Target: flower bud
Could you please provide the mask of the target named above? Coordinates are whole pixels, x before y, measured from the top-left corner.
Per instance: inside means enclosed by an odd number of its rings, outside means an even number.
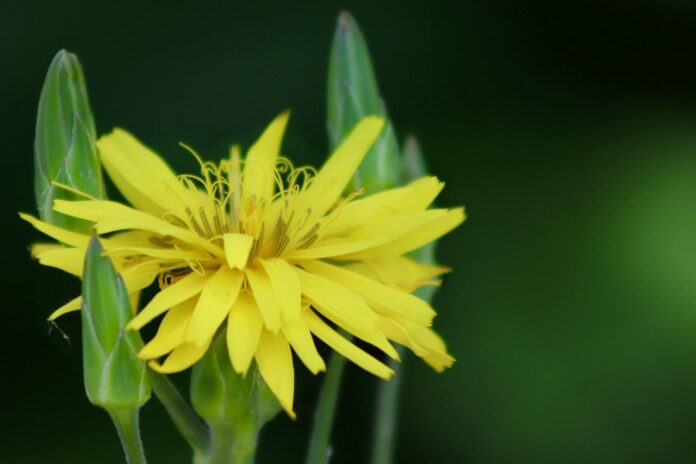
[[[54,199],[74,200],[82,197],[75,192],[81,192],[89,196],[100,199],[106,197],[95,144],[95,126],[89,103],[83,73],[76,55],[61,50],[55,56],[48,70],[39,100],[34,148],[35,170],[35,194],[38,212],[41,219],[52,224],[78,232],[88,232],[91,226],[88,222],[63,215],[52,210]]]
[[[218,335],[203,358],[194,365],[191,378],[191,398],[194,409],[210,426],[212,440],[208,455],[199,454],[196,463],[213,463],[221,456],[235,456],[235,462],[246,462],[254,457],[258,434],[263,425],[276,415],[282,409],[275,397],[253,367],[243,376],[234,371],[229,358],[224,334]]]
[[[342,141],[360,119],[369,115],[387,116],[385,105],[380,96],[378,86],[366,43],[356,22],[348,12],[342,12],[339,16],[331,50],[328,75],[327,114],[330,145],[334,148]],[[350,187],[351,191],[364,188],[368,194],[396,186],[399,179],[399,147],[391,122],[387,117],[387,123],[381,134],[365,157],[353,179]]]
[[[107,410],[140,408],[150,397],[150,387],[146,374],[146,364],[136,356],[143,344],[138,332],[125,330],[126,323],[133,315],[126,287],[108,257],[103,256],[103,248],[97,238],[92,238],[86,251],[82,288],[83,305],[81,313],[82,325],[83,362],[85,389],[90,402]]]
[[[232,423],[238,423],[250,420],[265,422],[274,416],[280,410],[280,405],[252,366],[244,377],[234,371],[229,359],[224,335],[216,337],[206,355],[194,365],[191,381],[191,397],[193,406],[197,413],[209,423],[228,421]]]

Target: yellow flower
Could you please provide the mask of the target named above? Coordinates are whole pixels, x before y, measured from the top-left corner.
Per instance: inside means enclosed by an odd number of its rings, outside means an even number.
[[[464,220],[464,209],[427,209],[444,185],[434,177],[425,177],[408,185],[362,198],[359,193],[342,198],[342,192],[383,127],[383,120],[374,116],[363,119],[318,172],[310,168],[297,168],[278,154],[289,113],[278,116],[248,151],[245,161],[241,161],[238,147],[232,147],[230,158],[217,164],[201,161],[201,176],[175,175],[164,161],[127,132],[117,129],[97,141],[102,163],[111,179],[132,206],[105,200],[55,201],[54,211],[93,222],[96,233],[105,235],[103,245],[122,275],[132,297],[158,279],[160,290],[129,323],[128,329],[139,329],[164,313],[157,334],[138,354],[156,370],[168,374],[189,368],[204,355],[217,331],[224,327],[231,364],[235,371],[245,375],[254,359],[263,378],[286,411],[293,417],[294,376],[292,350],[313,374],[326,369],[315,345],[313,335],[364,369],[386,380],[394,371],[335,331],[334,324],[395,359],[399,357],[389,340],[406,346],[440,372],[454,362],[441,339],[429,328],[435,313],[428,303],[409,293],[421,285],[438,284],[433,278],[447,269],[420,264],[404,255],[452,230]],[[70,232],[21,213],[21,217],[61,244],[36,244],[31,251],[41,263],[80,276],[88,236]],[[80,297],[53,312],[50,319],[80,308]]]

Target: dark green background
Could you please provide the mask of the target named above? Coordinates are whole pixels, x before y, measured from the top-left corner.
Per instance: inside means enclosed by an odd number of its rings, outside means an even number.
[[[298,163],[320,162],[326,154],[324,95],[328,51],[337,14],[342,7],[352,10],[368,38],[382,90],[399,134],[417,133],[434,172],[448,183],[439,204],[466,205],[471,219],[440,243],[439,260],[456,268],[436,298],[437,324],[459,362],[440,376],[412,357],[407,362],[398,447],[398,463],[555,463],[694,462],[696,458],[696,91],[696,4],[687,1],[581,2],[466,1],[456,7],[432,2],[372,2],[302,5],[291,2],[245,6],[232,3],[122,1],[105,3],[81,1],[3,2],[0,8],[0,59],[3,238],[3,292],[1,334],[0,461],[10,463],[120,463],[123,457],[107,416],[87,403],[81,382],[78,318],[69,315],[59,321],[72,343],[49,331],[44,317],[78,291],[77,281],[29,260],[26,246],[39,235],[17,217],[16,210],[33,211],[32,137],[36,106],[44,73],[54,53],[62,46],[78,54],[83,64],[100,133],[120,124],[160,151],[178,168],[192,168],[191,159],[175,143],[185,141],[210,158],[222,157],[232,141],[248,143],[275,114],[288,107],[294,111],[284,151]],[[365,463],[376,381],[351,366],[341,397],[332,463]],[[259,463],[301,462],[319,381],[302,375],[295,423],[280,415],[262,434]],[[188,452],[154,399],[143,411],[144,437],[152,464],[189,462]]]

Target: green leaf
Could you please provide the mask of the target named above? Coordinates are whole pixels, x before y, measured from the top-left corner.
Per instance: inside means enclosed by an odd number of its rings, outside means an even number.
[[[342,12],[339,16],[331,50],[328,75],[327,111],[329,139],[332,148],[336,147],[352,129],[361,118],[370,115],[387,116],[387,122],[384,129],[362,163],[352,181],[351,190],[364,188],[368,194],[396,186],[399,179],[400,162],[398,142],[391,122],[388,118],[386,109],[380,94],[366,42],[356,22],[348,12]]]
[[[142,347],[142,341],[138,332],[125,330],[126,324],[133,315],[126,288],[121,277],[116,271],[109,258],[103,255],[104,249],[96,237],[91,239],[86,253],[82,289],[83,306],[81,311],[82,329],[84,383],[88,398],[93,404],[109,410],[138,408],[148,400],[150,395],[150,387],[146,374],[146,364],[137,357],[137,353]]]
[[[63,215],[52,210],[54,199],[74,200],[82,197],[67,189],[57,186],[56,183],[64,185],[95,198],[105,199],[105,191],[95,144],[96,138],[94,120],[90,109],[85,82],[81,66],[75,55],[62,50],[55,56],[48,70],[43,86],[38,107],[34,150],[35,172],[35,194],[38,212],[41,219],[52,224],[78,232],[88,232],[91,226],[88,222]]]

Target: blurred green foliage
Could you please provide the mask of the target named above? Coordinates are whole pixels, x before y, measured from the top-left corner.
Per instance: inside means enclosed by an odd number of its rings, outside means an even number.
[[[459,362],[441,376],[415,361],[406,368],[397,463],[539,463],[694,462],[693,434],[696,427],[696,285],[696,92],[694,63],[696,6],[684,1],[641,1],[628,6],[604,2],[468,2],[456,9],[427,2],[358,2],[349,6],[368,39],[380,86],[396,127],[418,136],[432,172],[447,182],[439,205],[467,204],[468,221],[438,245],[438,261],[456,267],[434,299],[440,313],[435,322]],[[7,144],[5,217],[33,209],[31,152],[36,106],[47,62],[61,46],[78,53],[90,83],[90,95],[99,134],[121,124],[165,155],[177,169],[192,169],[195,163],[175,144],[183,139],[210,158],[222,157],[231,141],[249,142],[282,108],[294,109],[284,150],[296,163],[317,162],[325,157],[325,74],[338,5],[297,7],[286,3],[212,6],[204,3],[120,2],[118,7],[71,1],[20,3],[0,6],[0,77],[5,111],[0,112]],[[73,343],[71,347],[56,330],[47,335],[45,316],[76,293],[79,282],[28,260],[26,244],[39,237],[16,220],[2,230],[9,246],[4,278],[12,283],[1,325],[6,387],[15,400],[7,404],[3,417],[12,427],[0,435],[8,463],[121,463],[121,452],[107,420],[83,398],[79,351],[79,316],[58,321]],[[333,463],[363,462],[367,455],[376,381],[351,366],[346,372],[351,388],[340,397]],[[296,424],[279,415],[262,433],[259,463],[301,462],[319,380],[303,373],[299,379]],[[188,462],[187,449],[154,401],[143,408],[144,437],[153,462]]]

